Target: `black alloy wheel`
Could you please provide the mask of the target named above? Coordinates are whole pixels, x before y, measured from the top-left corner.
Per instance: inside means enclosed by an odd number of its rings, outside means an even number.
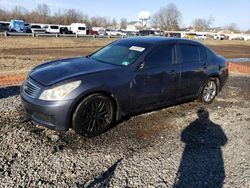
[[[110,98],[104,95],[100,94],[94,94],[85,98],[77,107],[73,115],[72,124],[73,129],[78,133],[84,136],[89,137],[93,137],[98,135],[102,133],[108,129],[113,122],[114,120],[114,105]]]

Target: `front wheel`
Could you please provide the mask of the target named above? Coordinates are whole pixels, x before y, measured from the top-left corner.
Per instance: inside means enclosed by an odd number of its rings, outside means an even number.
[[[84,136],[89,137],[93,137],[98,135],[109,129],[114,120],[114,107],[113,103],[110,98],[104,95],[100,94],[94,94],[85,98],[77,107],[73,115],[72,124],[73,129],[78,133]]]
[[[217,94],[218,88],[218,86],[215,79],[211,78],[209,79],[208,79],[203,87],[199,97],[200,101],[204,102],[202,103],[210,104],[214,99]]]

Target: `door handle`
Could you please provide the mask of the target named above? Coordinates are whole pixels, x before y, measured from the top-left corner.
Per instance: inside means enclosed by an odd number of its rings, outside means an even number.
[[[169,74],[172,75],[176,73],[176,71],[174,69],[170,71]]]

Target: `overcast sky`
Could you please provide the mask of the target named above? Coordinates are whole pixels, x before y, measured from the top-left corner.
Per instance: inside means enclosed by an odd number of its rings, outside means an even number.
[[[204,1],[190,0],[186,1],[182,0],[174,0],[170,1],[166,0],[0,0],[0,6],[9,9],[13,8],[15,5],[19,5],[23,6],[29,10],[33,9],[39,4],[44,3],[48,4],[52,12],[61,9],[62,10],[72,8],[80,10],[81,12],[90,16],[105,16],[111,18],[115,18],[119,20],[120,18],[125,17],[130,21],[138,20],[138,14],[140,11],[147,10],[152,14],[156,12],[160,7],[163,7],[170,3],[175,3],[181,12],[183,17],[182,22],[185,26],[189,26],[194,18],[209,18],[210,15],[215,19],[214,26],[224,26],[234,22],[243,30],[250,29],[250,0],[210,0]]]

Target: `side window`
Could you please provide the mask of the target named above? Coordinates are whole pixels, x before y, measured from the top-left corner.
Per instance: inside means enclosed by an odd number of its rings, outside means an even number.
[[[207,50],[207,57],[208,59],[212,59],[215,55],[213,51],[209,48],[207,48],[206,52]]]
[[[146,56],[145,62],[146,60],[146,67],[150,67],[151,68],[164,66],[173,64],[174,62],[174,58],[175,50],[174,45],[163,45],[165,46],[161,46],[153,50],[152,53],[149,54],[147,58]]]
[[[207,53],[206,48],[202,47],[199,47],[200,57],[200,61],[208,60],[207,59]]]
[[[185,63],[190,63],[195,61],[199,61],[199,52],[198,48],[200,47],[194,45],[184,44],[180,44],[180,51],[182,59],[182,62]]]

